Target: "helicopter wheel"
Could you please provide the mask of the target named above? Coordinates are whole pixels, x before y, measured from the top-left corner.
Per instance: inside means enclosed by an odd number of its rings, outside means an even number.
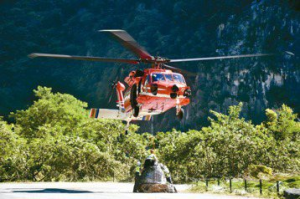
[[[138,117],[139,113],[139,107],[137,106],[136,105],[133,109],[133,115],[134,117]]]
[[[182,120],[182,119],[184,115],[184,110],[181,108],[177,114],[178,115],[176,115],[178,119]]]
[[[130,98],[131,105],[134,110],[137,105],[138,104],[136,98],[137,100],[137,88],[136,84],[134,84],[131,89]]]

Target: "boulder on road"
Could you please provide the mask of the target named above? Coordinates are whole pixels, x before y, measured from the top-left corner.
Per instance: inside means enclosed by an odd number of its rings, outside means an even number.
[[[167,182],[166,177],[161,167],[160,163],[156,163],[152,166],[148,166],[150,167],[145,168],[141,175],[135,183],[134,190],[134,192],[155,193],[159,192],[172,193],[177,193],[176,189],[174,185]]]
[[[284,197],[287,199],[300,199],[300,189],[292,188],[293,189],[288,189],[284,191]]]

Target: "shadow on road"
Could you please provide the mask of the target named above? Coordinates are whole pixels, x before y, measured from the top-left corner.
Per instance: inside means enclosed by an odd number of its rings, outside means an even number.
[[[52,188],[48,189],[34,190],[28,190],[12,191],[15,193],[94,193],[94,192],[82,190],[75,190],[63,189]]]

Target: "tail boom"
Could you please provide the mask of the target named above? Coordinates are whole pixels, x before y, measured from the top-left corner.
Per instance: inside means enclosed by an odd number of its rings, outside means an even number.
[[[131,112],[129,113],[121,112],[120,110],[114,109],[102,109],[92,108],[90,111],[89,116],[90,118],[101,119],[113,119],[127,121],[148,121],[151,119],[151,115],[142,115],[136,118],[135,116],[134,118]]]

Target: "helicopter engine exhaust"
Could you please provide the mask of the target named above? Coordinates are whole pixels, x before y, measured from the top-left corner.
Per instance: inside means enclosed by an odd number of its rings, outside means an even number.
[[[174,84],[171,89],[172,91],[172,93],[170,93],[170,97],[173,99],[174,99],[179,95],[177,93],[179,90],[178,86],[175,84]]]

